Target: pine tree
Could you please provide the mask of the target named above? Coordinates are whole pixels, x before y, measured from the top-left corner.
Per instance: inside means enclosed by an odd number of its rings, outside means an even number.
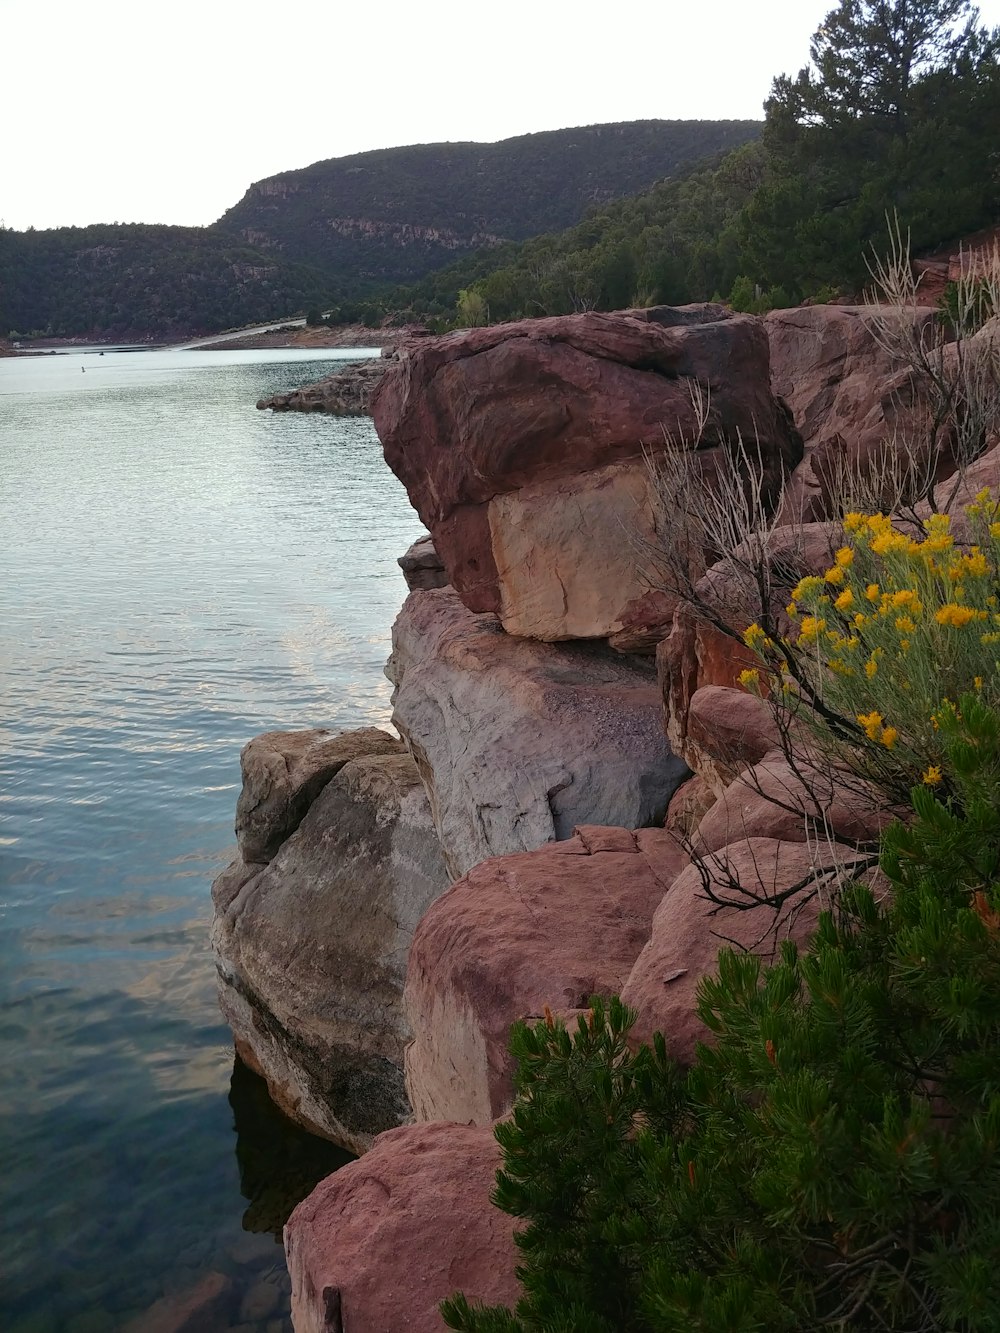
[[[841,126],[860,119],[874,120],[891,134],[904,135],[907,129],[914,84],[932,71],[955,63],[975,45],[979,12],[970,0],[842,0],[811,39],[811,66],[802,69],[794,80],[784,75],[775,80],[767,110],[771,121],[783,116],[803,125]]]

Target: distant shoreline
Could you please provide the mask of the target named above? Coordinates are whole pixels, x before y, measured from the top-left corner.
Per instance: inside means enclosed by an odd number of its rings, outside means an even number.
[[[399,341],[409,330],[405,328],[375,329],[362,325],[349,325],[335,328],[317,327],[278,329],[247,334],[241,337],[229,337],[215,342],[201,343],[194,351],[221,350],[303,348],[311,349],[361,347],[379,348]]]

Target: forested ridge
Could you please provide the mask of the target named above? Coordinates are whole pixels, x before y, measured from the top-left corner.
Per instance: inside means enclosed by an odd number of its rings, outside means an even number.
[[[591,207],[630,195],[705,158],[758,136],[759,121],[678,121],[650,120],[541,132],[492,143],[444,143],[380,150],[317,163],[253,184],[241,201],[221,217],[217,227],[267,251],[320,266],[337,277],[341,295],[358,296],[386,283],[413,280],[464,252],[571,226]]]
[[[329,281],[317,271],[261,254],[242,243],[204,229],[140,224],[110,224],[21,232],[0,229],[0,329],[14,333],[105,338],[181,337],[270,320],[299,310],[324,297]]]
[[[885,246],[887,215],[896,215],[910,234],[914,254],[932,250],[1000,221],[1000,72],[998,35],[983,29],[969,0],[841,0],[812,40],[809,63],[796,76],[782,75],[773,80],[762,137],[709,164],[697,166],[634,197],[595,210],[564,233],[547,235],[502,252],[482,251],[408,289],[386,294],[385,307],[466,323],[654,303],[679,303],[719,296],[744,309],[760,309],[861,290],[867,278],[866,255]]]
[[[758,121],[643,121],[538,133],[490,144],[440,144],[381,150],[323,162],[259,182],[216,224],[208,228],[113,224],[22,232],[0,229],[0,330],[68,336],[177,336],[219,330],[372,298],[397,282],[415,280],[462,252],[563,227],[580,218],[588,206],[633,192],[706,156],[754,137],[761,129]],[[363,312],[376,318],[381,305]]]

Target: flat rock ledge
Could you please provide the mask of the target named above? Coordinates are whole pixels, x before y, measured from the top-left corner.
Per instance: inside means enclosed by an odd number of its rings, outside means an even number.
[[[438,1307],[441,1300],[462,1289],[473,1302],[514,1304],[520,1292],[514,1273],[517,1258],[512,1220],[489,1202],[501,1153],[490,1129],[447,1123],[408,1126],[380,1135],[369,1153],[324,1180],[293,1212],[283,1234],[292,1287],[292,1320],[297,1333],[441,1333],[444,1327]]]
[[[411,1035],[402,1011],[402,993],[411,938],[428,905],[447,887],[448,877],[417,767],[407,753],[385,751],[385,732],[355,732],[377,752],[357,755],[331,776],[267,864],[237,859],[213,884],[215,915],[212,937],[218,974],[220,1007],[232,1030],[239,1056],[266,1079],[273,1101],[303,1126],[356,1152],[366,1151],[375,1135],[412,1118],[404,1087],[403,1054]],[[270,734],[267,753],[274,754],[276,740]],[[350,749],[351,734],[339,739]]]
[[[390,361],[385,358],[376,358],[370,361],[358,361],[316,382],[287,393],[277,394],[257,402],[258,410],[318,412],[341,416],[371,416],[370,401]]]

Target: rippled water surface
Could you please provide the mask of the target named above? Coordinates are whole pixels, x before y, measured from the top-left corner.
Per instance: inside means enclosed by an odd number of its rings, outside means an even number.
[[[406,590],[394,560],[420,531],[402,489],[384,465],[370,421],[255,411],[257,398],[315,379],[342,353],[262,352],[111,352],[0,360],[0,1056],[0,1326],[10,1333],[94,1333],[126,1326],[162,1297],[174,1298],[214,1271],[233,1283],[232,1323],[277,1333],[287,1306],[280,1253],[272,1235],[283,1189],[316,1169],[313,1150],[270,1116],[253,1079],[233,1069],[232,1046],[217,1011],[208,943],[210,880],[230,856],[240,745],[262,729],[319,725],[343,729],[387,720],[389,687],[382,674],[391,622]]]

